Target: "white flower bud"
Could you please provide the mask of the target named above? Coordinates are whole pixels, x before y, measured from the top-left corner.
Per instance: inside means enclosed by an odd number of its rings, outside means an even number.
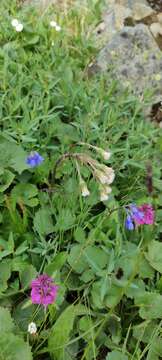
[[[106,185],[107,186],[104,186],[100,187],[100,199],[101,201],[105,201],[108,200],[109,196],[109,194],[110,194],[112,190],[111,187]]]
[[[57,32],[61,31],[61,27],[60,26],[56,24],[55,29]]]
[[[13,19],[11,22],[11,24],[13,27],[17,27],[19,25],[19,21],[17,19]]]
[[[81,192],[83,197],[86,197],[90,195],[90,193],[86,184],[83,179],[80,183]]]
[[[55,21],[50,21],[50,26],[54,28],[58,25],[57,24]]]
[[[105,201],[108,200],[109,196],[106,192],[102,191],[100,193],[100,199],[101,201]]]
[[[17,32],[21,32],[23,29],[23,24],[19,23],[18,24],[15,28],[15,29]]]
[[[28,328],[28,332],[33,335],[34,333],[35,335],[37,331],[37,327],[35,323],[34,322],[30,322],[32,323],[29,323]]]
[[[101,149],[101,151],[100,152],[104,160],[109,160],[111,156],[111,152],[110,151],[106,151]]]

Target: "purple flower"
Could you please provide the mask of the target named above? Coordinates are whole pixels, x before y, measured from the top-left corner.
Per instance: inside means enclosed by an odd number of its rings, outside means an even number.
[[[57,294],[58,286],[54,284],[53,279],[47,275],[45,274],[38,276],[37,278],[32,281],[31,286],[32,290],[31,291],[31,299],[33,304],[40,304],[44,306],[45,308],[50,304],[51,304],[55,301]]]
[[[132,204],[129,206],[133,220],[137,223],[141,223],[142,219],[143,221],[144,215],[140,208],[139,208],[134,204]]]
[[[27,157],[26,162],[30,167],[35,167],[41,164],[44,160],[44,158],[37,152],[31,152],[29,156]]]
[[[125,222],[125,225],[126,229],[130,230],[134,230],[135,226],[133,220],[133,218],[129,215],[128,214]]]

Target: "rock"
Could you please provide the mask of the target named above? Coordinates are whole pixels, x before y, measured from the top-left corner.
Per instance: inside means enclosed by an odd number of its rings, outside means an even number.
[[[95,37],[96,42],[100,47],[108,41],[111,40],[115,33],[123,29],[128,18],[132,25],[134,25],[140,21],[144,21],[145,18],[147,21],[155,15],[155,11],[149,6],[146,0],[140,1],[142,0],[109,0],[107,5],[104,11],[103,17],[103,21],[98,25],[95,31]]]
[[[150,29],[152,33],[155,38],[159,35],[162,35],[162,24],[158,23],[152,23],[150,27]]]
[[[147,89],[152,90],[155,96],[153,102],[156,98],[158,101],[162,100],[162,54],[149,30],[147,26],[143,24],[139,24],[133,27],[125,27],[120,32],[115,34],[111,40],[107,44],[100,52],[96,64],[101,71],[111,71],[111,78],[117,79],[125,87],[130,87],[136,94],[141,96]]]

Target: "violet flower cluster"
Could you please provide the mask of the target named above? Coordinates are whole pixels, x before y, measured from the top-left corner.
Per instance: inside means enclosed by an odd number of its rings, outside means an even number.
[[[58,287],[58,286],[54,284],[53,279],[46,274],[41,274],[43,275],[39,275],[36,279],[32,280],[31,285],[32,290],[31,291],[31,299],[33,304],[38,304],[42,305],[46,308],[49,304],[52,304],[55,300],[57,295]]]
[[[139,207],[134,204],[130,204],[130,205],[126,207],[127,217],[125,223],[125,225],[126,229],[130,230],[134,230],[137,226],[146,224],[148,225],[152,225],[154,222],[154,210],[151,204],[144,204],[140,206]]]

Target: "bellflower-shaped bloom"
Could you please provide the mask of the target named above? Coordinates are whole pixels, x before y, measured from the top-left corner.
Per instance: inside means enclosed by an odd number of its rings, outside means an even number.
[[[125,226],[128,230],[132,230],[136,227],[135,226],[147,224],[145,225],[152,225],[154,222],[154,211],[153,207],[149,204],[144,204],[138,207],[134,204],[130,204],[126,209],[127,215]]]
[[[138,208],[135,204],[131,204],[130,207],[131,214],[133,219],[136,223],[137,224],[141,224],[143,220],[144,216],[143,212],[141,211],[139,207]]]
[[[37,278],[32,281],[31,286],[32,290],[31,291],[31,299],[33,304],[40,304],[44,306],[45,308],[50,304],[51,304],[55,301],[57,294],[58,286],[54,284],[53,279],[47,275],[45,274],[38,276]]]
[[[143,213],[143,217],[140,222],[140,224],[144,224],[151,225],[154,223],[154,216],[155,218],[154,210],[152,206],[153,205],[148,204],[145,204],[141,205],[138,209]]]
[[[39,153],[35,151],[36,152],[31,152],[29,156],[27,157],[26,162],[30,167],[35,167],[41,164],[44,160],[44,159]]]
[[[133,217],[132,219],[131,215],[128,214],[125,222],[125,226],[127,230],[134,230],[135,226],[133,221]]]

